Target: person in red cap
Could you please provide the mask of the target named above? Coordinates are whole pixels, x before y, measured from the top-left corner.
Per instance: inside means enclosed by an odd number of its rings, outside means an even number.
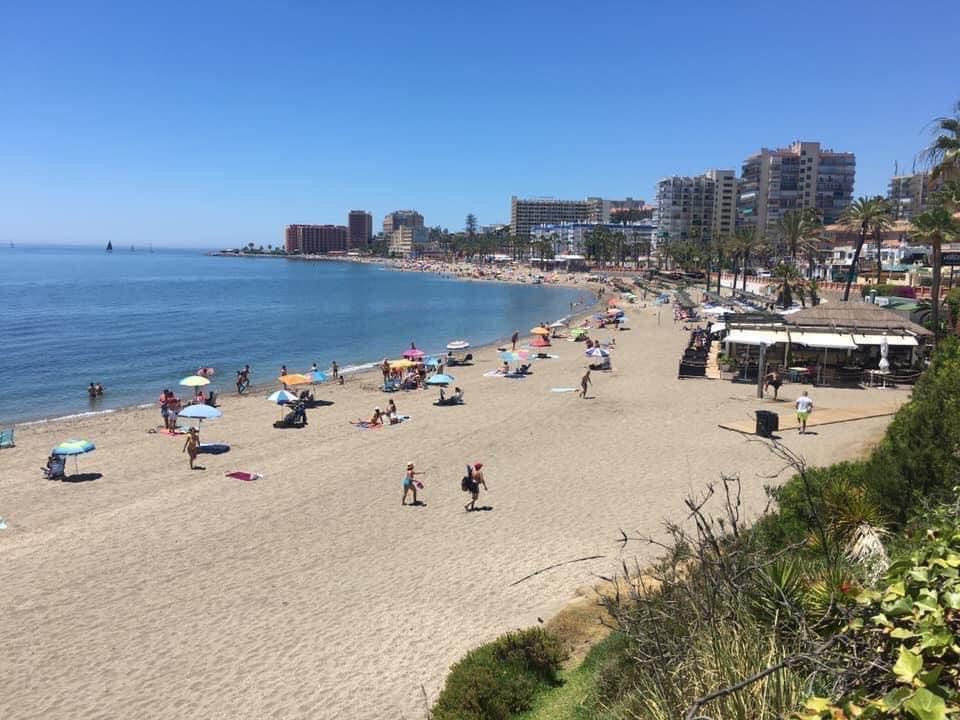
[[[482,470],[483,466],[482,462],[476,462],[473,467],[473,470],[470,476],[470,485],[469,490],[471,494],[471,501],[464,507],[467,512],[475,510],[475,504],[479,496],[481,484],[485,490],[488,490]]]

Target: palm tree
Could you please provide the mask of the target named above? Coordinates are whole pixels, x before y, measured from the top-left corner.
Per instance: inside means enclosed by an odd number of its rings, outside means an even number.
[[[743,266],[743,272],[742,289],[746,292],[747,274],[749,262],[751,255],[758,253],[764,245],[763,238],[757,228],[745,227],[741,227],[736,230],[735,234],[736,244]],[[735,276],[734,291],[736,288],[736,278]]]
[[[891,220],[890,207],[888,202],[879,195],[872,198],[861,197],[847,207],[840,219],[840,224],[858,232],[858,240],[848,275],[843,297],[843,301],[847,301],[852,284],[867,235],[876,228],[882,229],[889,226]]]
[[[931,165],[931,179],[936,180],[947,180],[960,178],[960,101],[953,107],[953,115],[936,118],[932,122],[935,137],[929,146],[921,154],[921,158]]]
[[[951,242],[960,236],[960,224],[953,217],[950,211],[941,204],[932,208],[912,219],[913,230],[912,235],[919,240],[932,246],[931,317],[935,343],[939,337],[940,331],[940,319],[941,250],[943,242]]]
[[[785,213],[780,219],[778,223],[778,233],[785,249],[788,250],[792,261],[795,263],[798,249],[801,242],[807,232],[807,218],[805,214],[802,210],[792,210]]]
[[[739,260],[741,251],[740,240],[737,234],[725,237],[723,242],[724,250],[732,265],[733,271],[733,280],[732,289],[735,294],[736,288],[739,275]],[[720,285],[718,279],[718,295],[720,292]]]
[[[776,278],[780,287],[780,298],[782,307],[786,309],[792,306],[793,302],[792,292],[795,286],[801,279],[800,274],[794,266],[781,261],[773,271],[773,277]],[[801,298],[804,289],[800,288]]]

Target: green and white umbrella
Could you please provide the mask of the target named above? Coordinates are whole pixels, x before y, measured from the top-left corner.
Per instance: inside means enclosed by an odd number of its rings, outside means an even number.
[[[88,453],[96,449],[93,441],[71,439],[61,443],[52,450],[52,455],[67,456],[75,456],[75,468],[78,472],[78,463],[77,456]]]

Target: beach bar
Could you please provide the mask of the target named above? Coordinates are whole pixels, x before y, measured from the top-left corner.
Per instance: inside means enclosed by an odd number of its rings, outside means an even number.
[[[927,355],[932,333],[898,314],[870,303],[842,304],[834,303],[803,309],[786,316],[762,314],[725,314],[722,342],[725,349],[723,362],[732,368],[732,380],[742,382],[756,382],[759,374],[776,369],[791,381],[836,386],[886,386],[890,384],[910,384],[916,379]],[[887,364],[880,363],[885,351]]]

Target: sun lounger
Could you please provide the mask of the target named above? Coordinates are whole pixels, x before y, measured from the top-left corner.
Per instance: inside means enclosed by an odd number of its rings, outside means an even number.
[[[14,428],[12,427],[8,430],[0,430],[0,449],[15,447],[14,436]]]

